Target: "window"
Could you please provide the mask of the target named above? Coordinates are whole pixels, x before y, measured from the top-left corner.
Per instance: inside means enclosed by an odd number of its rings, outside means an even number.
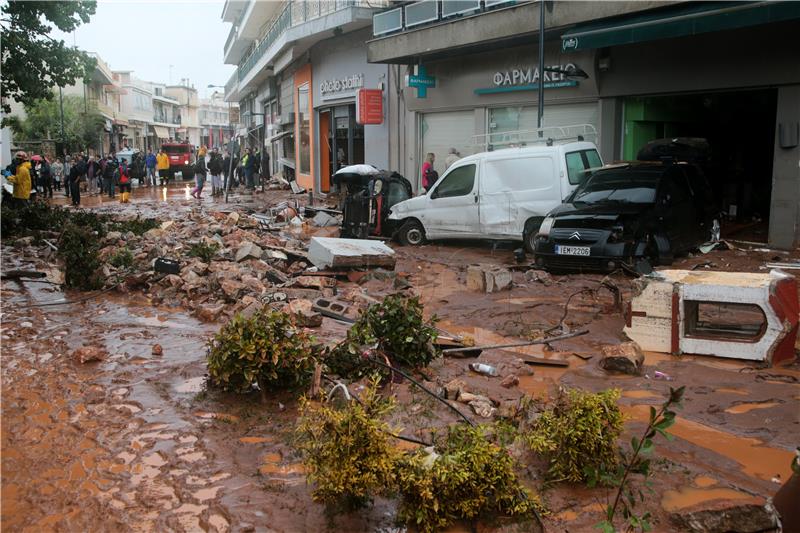
[[[689,337],[746,342],[757,342],[766,332],[767,323],[765,315],[759,305],[723,302],[694,301],[687,300],[684,302],[685,320],[685,335]]]
[[[470,194],[474,187],[476,165],[472,164],[455,168],[442,178],[432,194],[432,199],[464,196]]]
[[[556,175],[553,170],[553,160],[549,157],[522,157],[487,161],[484,168],[485,171],[482,178],[482,188],[483,192],[517,191],[537,189],[549,189],[556,185],[553,178]]]
[[[309,99],[309,84],[304,84],[297,89],[299,140],[299,167],[298,172],[302,174],[311,174],[310,156],[311,158],[310,150]]]
[[[576,185],[584,182],[591,173],[586,171],[589,169],[595,169],[602,166],[602,162],[599,155],[595,149],[566,153],[566,160],[568,171],[568,177],[570,184]]]

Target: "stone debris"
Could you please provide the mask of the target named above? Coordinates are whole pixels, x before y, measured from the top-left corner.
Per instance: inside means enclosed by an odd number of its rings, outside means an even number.
[[[98,346],[83,346],[73,351],[72,355],[73,359],[83,364],[88,362],[105,360],[108,355],[107,351],[103,348]]]
[[[262,257],[263,251],[259,246],[254,243],[248,241],[244,241],[239,247],[236,253],[235,260],[237,262],[241,262],[249,258],[259,259]]]
[[[679,530],[695,533],[723,533],[727,532],[750,533],[775,530],[778,526],[776,511],[769,505],[728,501],[722,501],[714,504],[705,504],[711,507],[694,511],[685,511],[670,513],[669,519]]]
[[[312,237],[308,250],[308,255],[311,263],[320,268],[375,267],[383,267],[394,268],[396,260],[394,251],[382,242],[374,240],[345,239],[337,238]]]
[[[305,299],[296,299],[284,305],[282,311],[290,315],[298,326],[311,328],[318,327],[322,325],[323,318],[322,314],[314,310],[312,301]]]
[[[513,282],[511,272],[504,268],[494,266],[480,265],[470,265],[467,269],[467,289],[479,292],[492,293],[510,289]]]
[[[163,349],[161,345],[159,344],[154,344],[152,348],[152,355],[159,356],[163,355]]]
[[[312,224],[318,227],[331,227],[340,225],[340,220],[336,217],[320,210],[312,220]]]
[[[627,342],[619,345],[608,345],[602,347],[603,357],[599,363],[604,370],[614,373],[620,373],[632,375],[640,375],[644,364],[644,355],[636,342]]]
[[[511,388],[517,386],[519,383],[519,377],[513,374],[510,374],[501,381],[500,385],[505,388]]]

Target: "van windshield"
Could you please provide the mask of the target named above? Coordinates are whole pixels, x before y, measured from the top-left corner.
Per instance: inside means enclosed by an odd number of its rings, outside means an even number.
[[[168,154],[182,154],[191,152],[189,146],[162,146],[163,150]]]
[[[654,203],[657,189],[660,179],[660,174],[651,173],[635,174],[628,172],[623,173],[613,172],[596,173],[582,186],[575,193],[571,203],[597,204],[606,203],[628,203],[647,204]]]

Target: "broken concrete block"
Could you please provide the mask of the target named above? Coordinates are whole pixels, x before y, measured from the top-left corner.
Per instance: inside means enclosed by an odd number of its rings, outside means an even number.
[[[286,304],[282,309],[283,312],[292,316],[298,326],[305,327],[318,327],[322,325],[323,317],[321,313],[313,310],[313,304],[310,300],[302,299],[297,299]]]
[[[710,508],[693,511],[683,510],[669,514],[669,520],[681,531],[696,533],[725,533],[729,532],[746,533],[752,533],[764,531],[773,531],[778,525],[776,514],[772,506],[749,502],[745,503],[738,501],[722,501],[720,502],[707,504]]]
[[[265,249],[263,253],[262,257],[270,259],[282,260],[287,261],[289,257],[284,252],[277,250]]]
[[[233,280],[224,280],[219,284],[224,294],[229,298],[235,300],[239,297],[241,292],[245,287],[243,283]]]
[[[292,280],[292,286],[308,288],[315,288],[320,289],[328,287],[334,287],[336,284],[336,279],[323,276],[298,276]]]
[[[197,316],[204,321],[216,321],[219,316],[225,308],[225,304],[210,305],[212,304],[204,304],[199,307],[196,312]]]
[[[108,354],[104,348],[97,346],[82,346],[74,351],[72,354],[73,359],[82,364],[93,361],[101,361],[105,359]]]
[[[338,218],[327,213],[320,210],[312,220],[313,224],[318,227],[328,227],[339,226],[340,222]]]
[[[627,342],[619,345],[612,345],[602,346],[603,357],[600,361],[600,366],[606,371],[640,376],[644,361],[644,355],[636,342]]]
[[[486,292],[486,284],[484,270],[482,267],[475,265],[470,265],[467,269],[467,289],[479,292]]]
[[[497,292],[511,288],[512,282],[512,273],[505,269],[497,268],[485,273],[486,281],[486,292],[489,293]]]
[[[240,262],[245,260],[249,258],[260,259],[264,251],[257,245],[249,241],[243,241],[237,250],[235,258],[235,262]]]
[[[395,252],[383,242],[374,240],[343,239],[337,238],[312,237],[308,250],[309,259],[314,265],[322,269],[329,268],[364,267],[387,267],[393,269],[396,261]]]
[[[229,226],[236,225],[240,218],[239,212],[233,211],[227,216],[224,223]]]
[[[488,401],[478,400],[474,400],[470,402],[469,401],[469,405],[475,413],[479,416],[483,418],[492,418],[498,410]]]
[[[457,400],[462,391],[466,391],[466,383],[462,380],[458,379],[454,379],[446,384],[444,388],[446,396],[446,399],[453,400]]]

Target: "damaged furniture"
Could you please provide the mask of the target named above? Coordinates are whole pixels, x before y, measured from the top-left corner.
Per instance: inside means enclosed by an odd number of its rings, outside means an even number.
[[[662,270],[636,280],[632,299],[627,308],[625,333],[645,350],[676,354],[688,353],[764,362],[769,365],[792,359],[797,335],[799,307],[796,278],[776,269],[768,273],[704,272],[681,270]]]

